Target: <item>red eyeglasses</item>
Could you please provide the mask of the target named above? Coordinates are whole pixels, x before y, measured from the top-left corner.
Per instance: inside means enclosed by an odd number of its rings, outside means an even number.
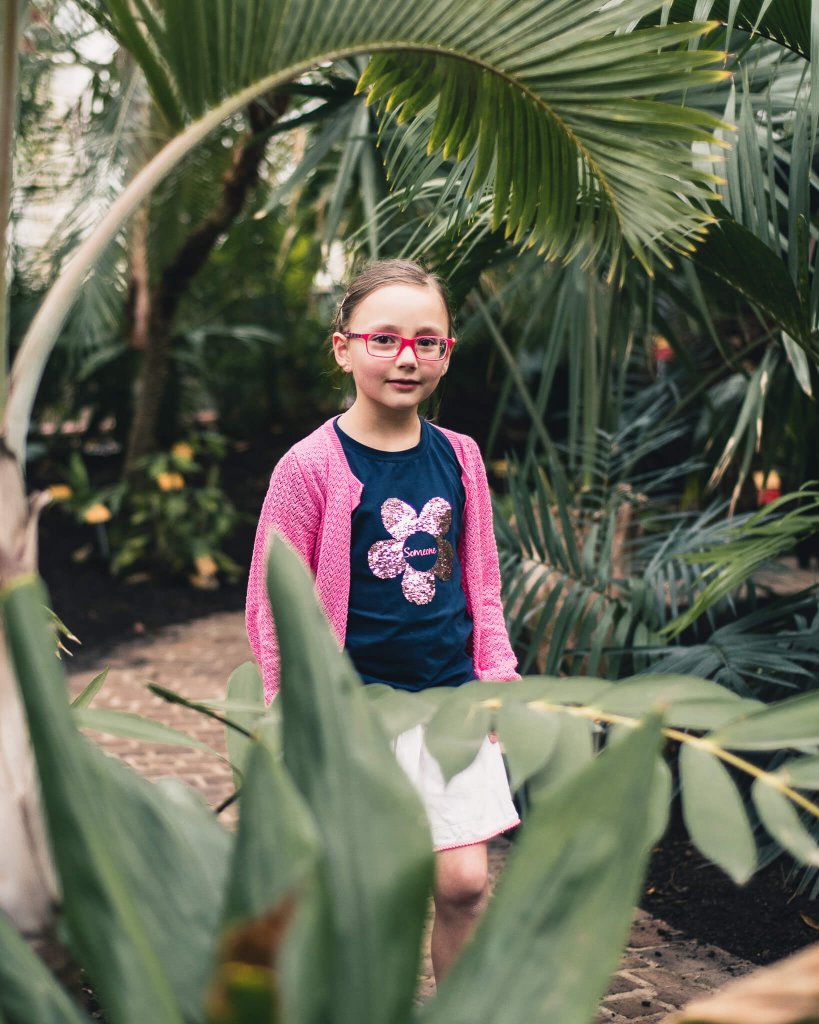
[[[415,338],[405,338],[395,334],[381,332],[375,333],[361,333],[345,332],[346,337],[364,340],[368,354],[378,358],[396,358],[405,347],[410,347],[418,360],[439,361],[445,359],[456,339],[434,336],[423,336]]]

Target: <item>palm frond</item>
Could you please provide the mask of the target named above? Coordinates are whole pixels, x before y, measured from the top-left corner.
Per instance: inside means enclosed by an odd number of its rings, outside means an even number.
[[[647,671],[667,674],[688,673],[717,681],[743,696],[768,700],[788,695],[788,691],[801,692],[815,688],[819,666],[819,617],[816,612],[817,588],[813,587],[799,594],[772,601],[750,612],[732,617],[700,641],[649,648],[642,652],[648,656]]]
[[[737,126],[737,143],[724,163],[726,182],[723,198],[725,208],[715,207],[719,222],[695,256],[695,266],[729,284],[761,314],[762,320],[776,325],[783,333],[785,350],[803,389],[811,390],[805,355],[797,352],[797,344],[816,362],[819,356],[814,330],[819,318],[819,286],[816,282],[814,247],[817,236],[812,214],[819,184],[811,166],[815,137],[815,116],[810,97],[803,95],[798,82],[772,84],[760,95],[743,67],[741,105],[737,115],[734,91],[729,96],[724,118]]]
[[[772,40],[788,48],[808,60],[812,58],[811,5],[800,0],[736,0],[673,0],[659,15],[650,20],[663,20],[667,22],[688,22],[694,18],[715,19],[727,26],[729,36],[733,28]]]
[[[496,530],[504,590],[504,600],[511,641],[521,655],[521,671],[586,673],[618,676],[621,648],[633,638],[639,628],[653,625],[644,615],[649,608],[641,601],[632,599],[626,588],[625,541],[632,519],[633,494],[625,487],[602,487],[595,492],[584,491],[573,496],[567,491],[562,472],[534,474],[531,480],[514,467],[509,475],[505,514],[496,515]]]
[[[693,38],[706,27],[700,24],[645,30],[618,38],[619,60],[604,62],[587,26],[544,37],[538,54],[515,55],[501,71],[479,60],[453,75],[449,61],[437,55],[407,58],[384,55],[373,58],[362,80],[374,101],[414,129],[388,157],[388,168],[397,185],[409,177],[416,178],[421,157],[419,137],[425,142],[427,155],[458,159],[448,176],[448,189],[457,190],[462,202],[492,191],[490,226],[552,258],[571,259],[582,252],[590,263],[612,252],[614,265],[627,249],[648,267],[649,254],[660,256],[659,236],[672,247],[689,252],[703,222],[695,200],[705,199],[718,177],[693,168],[670,197],[667,188],[676,158],[718,123],[714,118],[655,99],[656,94],[723,78],[722,72],[706,69],[718,56],[708,51],[657,49]],[[555,193],[554,182],[567,176],[579,195],[579,206],[568,204]],[[685,67],[677,60],[682,53],[701,53],[703,62]],[[643,213],[647,196],[651,197],[654,218],[650,224]],[[606,101],[590,100],[606,79]]]
[[[359,0],[337,0],[329,8],[316,0],[293,5],[282,0],[112,0],[106,6],[106,23],[139,61],[158,108],[177,135],[138,175],[81,249],[40,310],[18,354],[4,432],[13,450],[20,452],[34,393],[48,352],[87,271],[128,216],[175,166],[220,123],[260,96],[302,77],[313,67],[362,54],[374,54],[379,94],[386,100],[385,68],[378,54],[412,54],[412,66],[397,67],[390,89],[407,80],[412,83],[412,96],[403,98],[420,114],[417,66],[431,60],[442,111],[457,115],[458,137],[435,139],[459,150],[476,188],[490,185],[489,172],[476,164],[494,165],[495,216],[557,256],[585,247],[587,255],[616,265],[630,251],[647,267],[651,253],[661,256],[664,245],[688,249],[711,217],[696,201],[710,196],[713,175],[694,166],[690,143],[695,138],[707,139],[716,122],[713,116],[654,99],[671,88],[720,80],[727,72],[712,67],[721,55],[679,46],[684,39],[697,39],[708,26],[699,23],[615,34],[658,7],[657,0],[627,0],[614,6],[590,0],[565,5],[564,0],[467,0],[443,19],[437,3],[407,4],[400,0],[361,7]],[[486,118],[475,118],[481,130],[468,152],[463,143],[474,131],[456,100],[474,93],[487,102]],[[547,190],[540,170],[549,170]]]
[[[784,495],[741,522],[729,522],[723,525],[721,543],[685,556],[688,563],[708,566],[701,574],[704,586],[697,600],[684,612],[667,625],[664,631],[668,637],[677,636],[706,610],[735,589],[761,567],[792,547],[796,541],[817,532],[819,528],[819,491],[814,484],[807,484],[799,491]]]

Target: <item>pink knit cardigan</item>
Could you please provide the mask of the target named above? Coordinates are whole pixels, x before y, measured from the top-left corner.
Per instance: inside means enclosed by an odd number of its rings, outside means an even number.
[[[363,485],[351,472],[331,419],[290,449],[274,469],[258,523],[247,593],[246,620],[250,644],[262,670],[266,700],[270,701],[279,689],[278,642],[266,592],[265,571],[267,540],[271,530],[279,531],[300,555],[315,577],[317,594],[342,648],[345,638],[350,581],[351,515],[360,500]],[[459,551],[462,568],[462,583],[473,624],[473,664],[476,679],[510,680],[519,677],[505,626],[500,596],[500,574],[492,524],[491,500],[483,461],[476,443],[470,437],[439,427],[451,443],[460,464],[466,499]]]

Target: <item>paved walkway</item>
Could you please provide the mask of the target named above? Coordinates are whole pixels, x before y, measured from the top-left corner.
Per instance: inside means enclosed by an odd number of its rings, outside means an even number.
[[[224,754],[224,732],[219,724],[180,706],[166,704],[144,688],[150,680],[194,699],[222,697],[230,671],[250,657],[241,613],[227,612],[135,637],[104,652],[78,656],[68,665],[72,692],[77,693],[100,669],[110,665],[109,678],[94,704],[151,716],[197,737]],[[749,970],[752,965],[737,960],[722,950],[692,941],[662,922],[638,910],[628,947],[598,1016],[599,1024],[654,1024],[675,1009]],[[102,745],[149,778],[171,775],[184,779],[202,793],[214,807],[232,792],[229,769],[224,762],[193,749],[154,745],[102,736]],[[508,843],[502,839],[491,845],[492,874],[496,876],[505,859]],[[422,969],[421,996],[433,991],[428,951]]]

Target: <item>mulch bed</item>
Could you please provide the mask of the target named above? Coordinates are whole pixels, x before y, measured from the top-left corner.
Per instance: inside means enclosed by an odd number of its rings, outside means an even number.
[[[689,842],[676,805],[666,835],[653,852],[641,905],[646,910],[691,937],[720,947],[740,958],[762,965],[781,959],[813,942],[819,942],[819,901],[793,895],[794,880],[789,884],[785,880],[792,862],[787,857],[780,857],[758,872],[742,888],[736,885],[720,870],[705,860]]]

